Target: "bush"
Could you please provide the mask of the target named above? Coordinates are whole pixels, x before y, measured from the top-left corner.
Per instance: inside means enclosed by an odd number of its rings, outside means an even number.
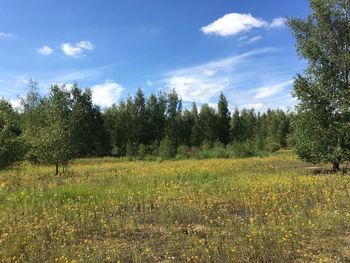
[[[189,147],[185,145],[182,145],[178,147],[177,152],[176,159],[186,159],[190,157],[189,154],[190,149]]]
[[[257,142],[253,140],[249,140],[251,141],[241,142],[236,142],[228,146],[230,153],[231,156],[235,158],[247,158],[257,156],[262,156],[266,155],[266,153],[263,149],[259,149],[259,147],[257,147]]]
[[[176,153],[175,147],[172,141],[166,136],[160,143],[159,150],[159,155],[163,160],[174,158]]]
[[[134,156],[134,148],[130,141],[127,142],[126,151],[126,156],[127,156],[129,160],[133,160],[132,159]]]
[[[146,148],[144,144],[140,144],[139,146],[138,153],[138,157],[140,160],[144,160],[146,156]]]

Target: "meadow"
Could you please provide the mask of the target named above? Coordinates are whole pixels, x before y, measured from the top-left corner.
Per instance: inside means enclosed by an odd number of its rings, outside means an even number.
[[[299,161],[288,151],[282,151],[273,156],[261,158],[235,159],[184,160],[156,162],[137,161],[133,162],[122,159],[107,158],[75,160],[64,175],[53,177],[54,167],[25,164],[0,172],[0,262],[350,262],[350,177],[346,175],[314,175],[305,169],[306,164]]]

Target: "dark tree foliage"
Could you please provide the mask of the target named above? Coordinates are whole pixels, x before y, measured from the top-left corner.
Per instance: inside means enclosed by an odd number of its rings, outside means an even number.
[[[80,157],[89,156],[102,156],[110,153],[110,144],[108,135],[105,129],[101,112],[98,106],[94,105],[93,106],[91,90],[87,89],[83,91],[79,88],[77,84],[74,84],[71,90],[72,99],[71,112],[72,126],[72,131],[75,143],[76,152],[75,155]]]
[[[230,131],[229,133],[230,128],[231,114],[228,108],[229,108],[228,101],[226,97],[225,97],[223,93],[221,93],[219,98],[218,105],[218,133],[219,141],[222,143],[226,145],[229,143],[230,137]]]
[[[21,132],[19,126],[19,117],[17,113],[13,109],[10,103],[5,100],[0,99],[0,168],[8,166],[18,161],[23,157],[24,149],[23,145],[19,137]]]

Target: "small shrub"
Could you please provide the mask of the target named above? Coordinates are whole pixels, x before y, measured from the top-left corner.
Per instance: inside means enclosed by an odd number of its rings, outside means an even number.
[[[186,159],[190,157],[189,154],[190,149],[189,147],[185,145],[182,145],[178,147],[177,152],[176,159]]]
[[[146,156],[146,148],[144,144],[140,144],[139,146],[138,153],[138,157],[140,160],[144,160]]]
[[[175,157],[176,152],[175,147],[172,141],[166,136],[160,143],[159,150],[159,156],[163,159],[170,159]]]

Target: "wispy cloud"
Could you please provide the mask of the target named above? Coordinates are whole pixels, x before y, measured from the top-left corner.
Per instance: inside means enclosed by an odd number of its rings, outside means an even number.
[[[240,37],[239,42],[242,44],[246,45],[255,43],[261,40],[262,38],[262,36],[260,35],[257,36],[249,38],[241,38]]]
[[[44,46],[42,47],[37,49],[37,52],[42,55],[45,56],[51,55],[53,53],[53,49],[48,46]]]
[[[14,35],[10,33],[0,32],[0,38],[10,38],[14,36]]]
[[[285,18],[276,18],[270,23],[260,18],[256,18],[250,14],[240,13],[229,13],[220,18],[208,25],[201,28],[201,31],[205,34],[213,34],[219,36],[227,37],[237,35],[243,32],[247,32],[255,28],[274,28],[281,27],[285,24],[286,20]]]
[[[295,105],[295,101],[291,100],[289,94],[290,89],[295,70],[281,65],[278,58],[280,50],[272,48],[263,48],[232,56],[195,66],[182,68],[167,72],[166,76],[163,81],[159,86],[164,85],[169,89],[175,88],[185,103],[190,102],[194,100],[200,103],[211,103],[216,102],[220,92],[223,92],[228,98],[231,103],[231,108],[238,107],[255,108],[261,110],[278,107],[283,108]],[[284,98],[288,94],[288,99]]]
[[[256,99],[267,98],[280,92],[284,89],[284,88],[289,87],[293,84],[293,80],[291,80],[273,85],[268,85],[257,89],[257,92],[254,98]]]
[[[119,84],[113,81],[105,81],[107,82],[101,84],[95,85],[91,87],[92,93],[92,98],[94,103],[102,107],[109,107],[113,104],[119,101],[123,91],[125,90],[125,88]]]
[[[64,54],[68,56],[74,57],[78,57],[83,55],[85,51],[89,50],[90,51],[94,49],[94,48],[93,44],[89,41],[81,41],[74,44],[75,43],[65,43],[61,44],[61,48]]]
[[[170,89],[176,89],[184,101],[190,101],[195,100],[202,103],[208,103],[213,97],[218,96],[220,92],[234,85],[239,80],[238,76],[234,77],[234,73],[240,70],[240,67],[244,65],[250,58],[264,53],[273,52],[273,49],[267,48],[265,49],[255,50],[242,54],[228,57],[224,59],[210,62],[197,66],[179,69],[168,72],[166,80],[166,86]]]

